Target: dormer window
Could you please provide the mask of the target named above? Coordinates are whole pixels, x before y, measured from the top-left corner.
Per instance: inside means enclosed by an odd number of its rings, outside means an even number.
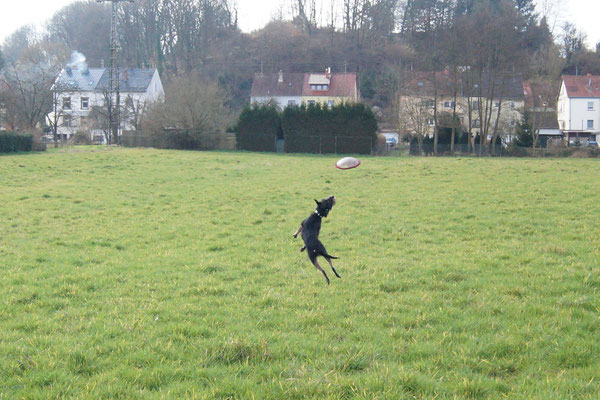
[[[71,108],[71,97],[63,97],[63,109],[70,110]]]
[[[327,91],[328,89],[328,85],[326,84],[311,84],[310,86],[312,91]]]

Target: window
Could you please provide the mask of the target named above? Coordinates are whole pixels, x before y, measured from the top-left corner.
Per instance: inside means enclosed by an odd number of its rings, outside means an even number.
[[[445,101],[443,104],[444,108],[450,108],[450,109],[454,107],[454,102],[452,101]]]
[[[495,101],[494,103],[494,107],[497,108],[501,107],[500,106],[500,102],[499,101]]]
[[[510,108],[515,108],[515,102],[511,101],[510,104]]]
[[[323,85],[323,90],[326,91],[328,90],[328,85],[324,84],[326,85]]]
[[[322,85],[317,85],[316,87],[317,89],[315,90],[319,91],[322,91],[323,90]]]
[[[514,119],[510,121],[510,126],[515,126],[516,125],[516,121]]]
[[[587,129],[594,129],[594,121],[592,120],[587,120]]]
[[[81,117],[80,118],[80,126],[87,127],[87,121],[88,123],[87,117],[83,116]]]
[[[65,127],[71,127],[72,125],[72,119],[71,115],[64,115],[63,118],[63,124],[61,124]]]
[[[589,111],[593,111],[594,109],[594,103],[592,102],[587,102],[587,110]]]
[[[434,108],[435,104],[436,103],[432,100],[424,100],[423,103],[425,107],[430,108]]]
[[[315,104],[315,100],[308,100],[308,105],[314,105]]]
[[[328,107],[331,108],[334,106],[334,101],[332,100],[328,100]]]
[[[428,121],[427,120],[429,126],[433,126],[435,123],[434,119],[433,118],[429,118]]]
[[[418,84],[419,87],[422,87],[424,85],[423,82],[419,81]]]
[[[71,98],[69,97],[64,97],[63,100],[63,109],[67,109],[70,110],[71,108]]]
[[[478,110],[479,108],[479,102],[478,100],[474,100],[472,103],[472,109],[474,110]]]
[[[480,123],[479,120],[480,119],[476,119],[472,120],[472,127],[477,128],[479,128]]]
[[[316,89],[316,85],[312,84],[311,85],[311,90],[315,91]]]
[[[296,101],[294,100],[288,100],[288,101],[287,105],[290,106],[294,106],[296,105]]]
[[[89,98],[87,97],[82,97],[81,100],[81,109],[88,109],[89,107]]]

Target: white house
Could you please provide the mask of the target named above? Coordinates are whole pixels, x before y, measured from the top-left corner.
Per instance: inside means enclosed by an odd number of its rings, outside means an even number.
[[[88,68],[84,65],[80,67],[68,67],[62,70],[52,88],[54,93],[54,100],[53,109],[47,116],[51,126],[56,125],[59,138],[65,140],[78,132],[84,132],[89,135],[92,141],[105,143],[108,132],[107,128],[105,107],[109,91],[109,68]],[[164,96],[164,90],[157,69],[134,69],[122,69],[119,74],[120,82],[121,125],[119,131],[135,129],[141,115],[150,103],[156,101]]]
[[[588,74],[587,76],[563,76],[557,106],[557,112],[559,127],[565,139],[570,143],[575,140],[596,140],[598,135],[600,135],[600,76],[593,76]]]

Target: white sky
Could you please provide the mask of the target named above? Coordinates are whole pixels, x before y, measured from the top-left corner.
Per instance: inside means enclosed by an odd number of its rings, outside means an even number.
[[[0,9],[0,43],[15,30],[23,25],[30,24],[40,26],[58,10],[64,6],[76,0],[3,0]],[[575,23],[578,29],[586,33],[588,37],[588,46],[593,49],[596,43],[600,42],[600,0],[536,0],[537,4],[548,3],[555,5],[551,8],[555,13],[559,12],[563,17],[558,17],[557,26],[561,25],[565,20]],[[284,10],[289,9],[290,0],[237,0],[239,15],[239,23],[242,30],[247,32],[258,29],[266,24],[283,4]]]

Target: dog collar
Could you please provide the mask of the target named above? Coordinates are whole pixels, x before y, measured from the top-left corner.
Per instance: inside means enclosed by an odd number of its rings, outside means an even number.
[[[316,213],[319,217],[323,218],[323,216],[319,214],[318,210],[315,210],[315,215]]]

